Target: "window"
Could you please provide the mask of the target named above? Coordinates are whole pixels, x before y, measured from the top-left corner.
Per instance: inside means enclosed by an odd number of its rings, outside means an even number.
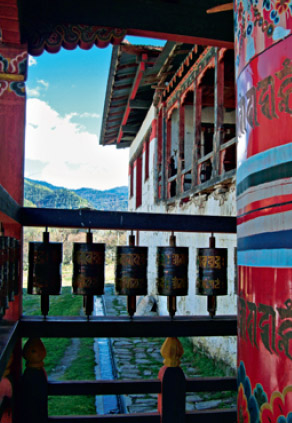
[[[142,202],[142,158],[143,157],[139,156],[136,161],[136,209],[141,206]]]

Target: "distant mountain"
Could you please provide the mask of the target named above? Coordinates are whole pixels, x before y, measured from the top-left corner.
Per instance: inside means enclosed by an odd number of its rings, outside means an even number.
[[[31,179],[25,178],[24,191],[25,205],[28,207],[63,208],[74,209],[88,207],[100,210],[127,210],[128,206],[128,187],[119,187],[108,190],[102,191],[89,188],[81,188],[76,190],[72,190],[62,187],[58,187],[43,181],[35,181]]]
[[[57,190],[61,189],[65,189],[65,187],[63,187],[55,186],[49,183],[44,181],[34,180],[33,180],[29,178],[25,178],[25,182],[26,181],[43,186],[50,189],[54,191]]]

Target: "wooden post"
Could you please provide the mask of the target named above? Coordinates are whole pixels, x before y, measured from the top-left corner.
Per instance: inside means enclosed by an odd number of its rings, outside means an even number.
[[[184,373],[180,367],[180,359],[182,356],[184,351],[180,342],[177,338],[172,337],[166,339],[161,349],[161,354],[164,358],[164,366],[160,369],[158,377],[161,381],[161,394],[158,395],[158,410],[160,414],[160,419],[161,423],[185,423],[185,394],[186,390]]]
[[[47,376],[44,367],[43,359],[46,357],[46,351],[42,341],[38,338],[30,338],[25,345],[23,351],[23,355],[26,361],[26,368],[22,377],[22,423],[47,423],[48,419],[48,397]]]
[[[183,168],[184,152],[184,143],[185,121],[185,108],[184,106],[181,102],[179,105],[179,143],[178,154],[177,171],[177,175],[176,194],[178,195],[183,191],[182,182],[182,172]]]
[[[194,87],[193,110],[194,134],[193,154],[192,167],[192,189],[198,184],[198,164],[199,154],[201,142],[201,124],[202,102],[202,88],[197,85],[197,78],[194,82]]]
[[[0,78],[0,155],[1,159],[0,174],[0,184],[12,197],[18,204],[23,205],[24,167],[24,145],[25,123],[25,86],[28,56],[26,44],[22,44],[18,41],[9,39],[11,34],[20,39],[20,33],[7,31],[2,31],[2,37],[0,45],[0,54],[2,57],[2,68]],[[21,341],[18,340],[14,349],[14,359],[11,368],[11,373],[14,383],[14,390],[15,410],[14,417],[15,421],[21,421],[21,416],[17,417],[19,413],[18,398],[18,386],[20,382],[21,372]],[[21,262],[20,275],[18,283],[18,294],[13,302],[9,302],[9,309],[6,311],[4,319],[12,321],[17,321],[22,313],[22,260]],[[22,247],[22,228],[20,224],[12,222],[7,216],[1,213],[0,220],[4,225],[5,235],[13,237],[20,241]],[[18,27],[17,23],[17,17],[13,16],[14,12],[17,16],[17,8],[11,5],[12,2],[3,2],[2,11],[5,17],[5,7],[11,15],[11,22],[15,22],[15,28]]]
[[[162,128],[161,127],[161,119],[160,110],[158,113],[158,109],[156,105],[155,107],[155,117],[157,124],[157,135],[155,139],[154,152],[154,167],[153,172],[154,194],[154,203],[157,204],[159,199],[159,169],[161,162],[160,158],[159,157],[159,142],[162,134],[161,133]]]
[[[167,144],[167,132],[166,113],[166,109],[164,104],[162,107],[162,151],[161,172],[161,201],[165,201],[167,197]]]
[[[220,151],[221,137],[222,129],[224,121],[224,64],[223,60],[219,61],[219,50],[220,49],[216,48],[215,57],[215,83],[214,90],[215,88],[214,97],[214,127],[213,150],[214,154],[213,158],[212,177],[218,176],[220,171]]]

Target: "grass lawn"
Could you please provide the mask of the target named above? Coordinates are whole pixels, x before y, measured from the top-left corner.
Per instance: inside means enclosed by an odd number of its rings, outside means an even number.
[[[93,348],[94,339],[81,338],[80,343],[79,350],[76,357],[65,371],[62,380],[94,380],[95,376],[94,372],[95,360]],[[49,411],[49,415],[74,415],[83,414],[81,415],[95,414],[95,396],[58,396],[54,397],[50,396],[48,401]],[[82,304],[82,296],[73,296],[71,293],[71,288],[67,286],[62,289],[62,296],[50,296],[50,316],[74,315],[76,316],[80,315]],[[48,377],[64,356],[67,349],[70,349],[71,342],[71,338],[43,338],[42,340],[45,346],[47,353],[45,360],[45,369],[48,375]],[[23,297],[23,314],[28,315],[40,315],[40,300],[39,296],[28,295],[24,288]],[[23,344],[27,341],[24,338]]]

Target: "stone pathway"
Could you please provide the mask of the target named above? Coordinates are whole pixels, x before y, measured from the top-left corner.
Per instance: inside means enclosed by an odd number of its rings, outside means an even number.
[[[79,351],[80,345],[80,339],[78,338],[71,338],[71,343],[66,349],[63,357],[55,368],[53,369],[52,370],[48,376],[48,380],[52,381],[61,380],[63,380],[62,379],[67,368],[69,368],[74,360],[76,359]]]
[[[160,353],[160,349],[165,339],[163,338],[139,338],[111,338],[117,374],[119,379],[156,379],[159,371],[163,363],[163,359]],[[194,393],[187,394],[186,405],[186,411],[207,409],[221,407],[235,407],[236,402],[235,398],[224,398],[224,393]],[[124,397],[127,410],[131,413],[148,412],[153,412],[157,411],[157,394],[140,395],[136,394]],[[107,284],[105,288],[105,294],[104,298],[105,308],[106,315],[127,315],[126,306],[126,296],[115,296],[113,284]],[[200,376],[199,371],[193,367],[192,361],[186,360],[183,355],[181,365],[186,377],[196,377]],[[150,312],[146,314],[154,314],[156,313]]]

